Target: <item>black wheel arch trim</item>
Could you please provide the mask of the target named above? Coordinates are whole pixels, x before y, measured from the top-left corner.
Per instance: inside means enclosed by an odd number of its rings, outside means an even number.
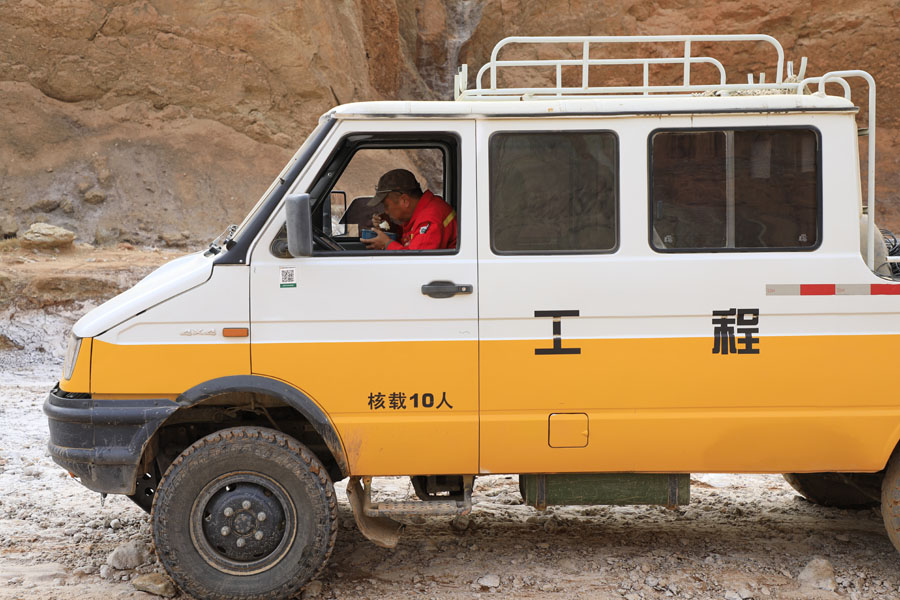
[[[340,439],[330,419],[310,397],[296,388],[280,380],[260,375],[235,375],[213,379],[197,385],[179,395],[175,403],[185,409],[213,396],[234,392],[260,393],[278,398],[296,410],[307,419],[317,433],[322,437],[344,476],[349,476],[350,472],[349,465]]]

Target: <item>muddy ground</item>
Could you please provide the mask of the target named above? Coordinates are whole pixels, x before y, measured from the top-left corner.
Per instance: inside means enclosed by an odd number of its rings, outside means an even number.
[[[890,546],[878,510],[846,511],[815,506],[798,497],[779,475],[744,475],[694,474],[690,505],[672,511],[659,507],[564,507],[540,512],[521,504],[516,476],[497,475],[476,479],[474,510],[466,527],[445,518],[410,519],[398,548],[386,551],[366,541],[355,529],[343,486],[338,484],[341,526],[335,550],[321,578],[306,588],[303,598],[477,598],[628,599],[674,598],[765,599],[900,598],[900,555]],[[163,571],[152,556],[137,568],[118,570],[106,564],[112,551],[133,540],[151,546],[148,517],[125,497],[108,497],[104,503],[54,464],[46,452],[47,424],[40,407],[61,371],[61,343],[40,339],[34,333],[46,329],[45,338],[58,335],[88,306],[65,301],[40,306],[19,299],[7,310],[4,328],[11,342],[0,353],[0,599],[148,599],[157,597],[134,589],[131,580],[139,574]],[[138,264],[138,275],[173,256],[120,248],[112,254],[87,250],[63,258],[13,252],[4,254],[0,269],[10,274],[10,288],[28,284],[26,270],[41,274],[66,273],[114,281],[116,286],[130,284],[136,275],[122,275],[128,264]],[[414,495],[407,479],[394,478],[375,482],[381,496],[402,499]],[[824,572],[801,577],[803,569],[816,558],[825,559]]]

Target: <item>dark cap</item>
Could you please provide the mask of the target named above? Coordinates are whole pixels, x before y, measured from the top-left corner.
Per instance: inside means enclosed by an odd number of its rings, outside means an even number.
[[[382,202],[387,195],[391,192],[416,193],[421,195],[421,187],[414,175],[409,171],[405,169],[394,169],[383,174],[376,185],[375,194],[369,204],[372,206]]]

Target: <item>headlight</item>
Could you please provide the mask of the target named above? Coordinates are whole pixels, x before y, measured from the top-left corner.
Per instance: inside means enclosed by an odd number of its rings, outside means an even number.
[[[82,340],[82,338],[75,337],[74,335],[70,335],[68,341],[64,364],[64,369],[63,378],[67,380],[72,378],[74,368],[80,348]]]

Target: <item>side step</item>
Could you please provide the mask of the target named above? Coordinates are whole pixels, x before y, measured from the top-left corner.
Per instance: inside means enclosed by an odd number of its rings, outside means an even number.
[[[525,503],[542,511],[552,505],[660,505],[672,508],[690,503],[690,474],[603,473],[568,474],[523,474],[519,476],[520,490]]]
[[[392,548],[397,545],[403,526],[389,517],[394,516],[458,516],[470,514],[472,507],[471,499],[474,476],[464,476],[464,500],[427,501],[372,502],[371,477],[350,477],[347,486],[348,498],[359,530],[369,540],[381,547]]]

